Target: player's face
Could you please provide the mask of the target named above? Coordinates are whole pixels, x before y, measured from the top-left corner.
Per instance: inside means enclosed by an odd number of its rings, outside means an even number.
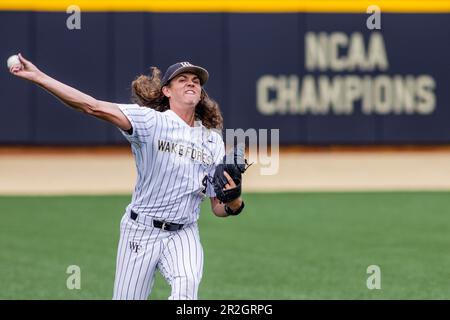
[[[172,79],[168,87],[168,96],[171,101],[192,106],[196,106],[200,100],[201,92],[201,87],[200,80],[197,75],[189,73],[183,73]]]

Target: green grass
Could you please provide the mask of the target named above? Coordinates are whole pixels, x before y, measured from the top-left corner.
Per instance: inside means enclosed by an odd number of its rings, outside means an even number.
[[[200,299],[450,299],[450,192],[386,192],[382,193],[314,193],[246,194],[246,209],[241,216],[222,219],[214,217],[205,202],[200,221],[200,231],[205,254],[204,274],[199,294]],[[68,197],[0,197],[0,299],[111,299],[120,219],[130,196],[72,196]],[[378,265],[381,269],[381,290],[368,290],[366,286],[367,275],[366,270],[369,265]],[[78,265],[81,269],[81,290],[67,290],[66,285],[68,265]],[[158,273],[151,299],[166,299],[171,289]]]

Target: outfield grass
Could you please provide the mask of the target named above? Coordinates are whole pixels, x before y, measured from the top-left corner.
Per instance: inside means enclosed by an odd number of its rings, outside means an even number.
[[[199,294],[200,299],[450,299],[450,192],[386,192],[382,193],[301,193],[279,194],[245,194],[246,208],[242,216],[223,219],[214,217],[205,202],[200,221],[200,229],[205,255],[204,275]],[[112,295],[116,252],[119,233],[119,222],[130,196],[73,196],[67,197],[0,197],[0,299],[110,299]],[[67,290],[66,285],[66,268],[70,265],[81,266],[81,290]],[[366,270],[369,265],[378,265],[381,269],[381,290],[368,290],[366,286],[367,275]],[[171,289],[158,274],[151,299],[166,299]]]

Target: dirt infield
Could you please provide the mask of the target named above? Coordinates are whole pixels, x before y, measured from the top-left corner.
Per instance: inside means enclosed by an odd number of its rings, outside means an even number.
[[[252,165],[245,174],[244,187],[246,191],[264,192],[289,191],[359,191],[382,190],[450,190],[450,152],[449,148],[413,150],[409,149],[353,149],[310,149],[286,148],[280,153],[278,173],[273,175],[261,175],[263,167],[259,164]],[[52,194],[115,194],[132,192],[136,177],[136,171],[131,152],[127,146],[117,148],[0,148],[0,194],[6,195],[25,194],[31,195]]]

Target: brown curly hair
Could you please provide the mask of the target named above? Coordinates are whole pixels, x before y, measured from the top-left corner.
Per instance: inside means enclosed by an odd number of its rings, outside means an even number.
[[[170,109],[168,98],[162,93],[161,76],[161,71],[156,67],[150,67],[151,72],[150,76],[144,75],[138,76],[132,83],[132,101],[142,106],[151,108],[161,112],[163,112]],[[195,109],[195,120],[201,120],[202,124],[209,129],[223,129],[223,120],[218,103],[209,97],[205,90],[202,88],[200,100]]]

